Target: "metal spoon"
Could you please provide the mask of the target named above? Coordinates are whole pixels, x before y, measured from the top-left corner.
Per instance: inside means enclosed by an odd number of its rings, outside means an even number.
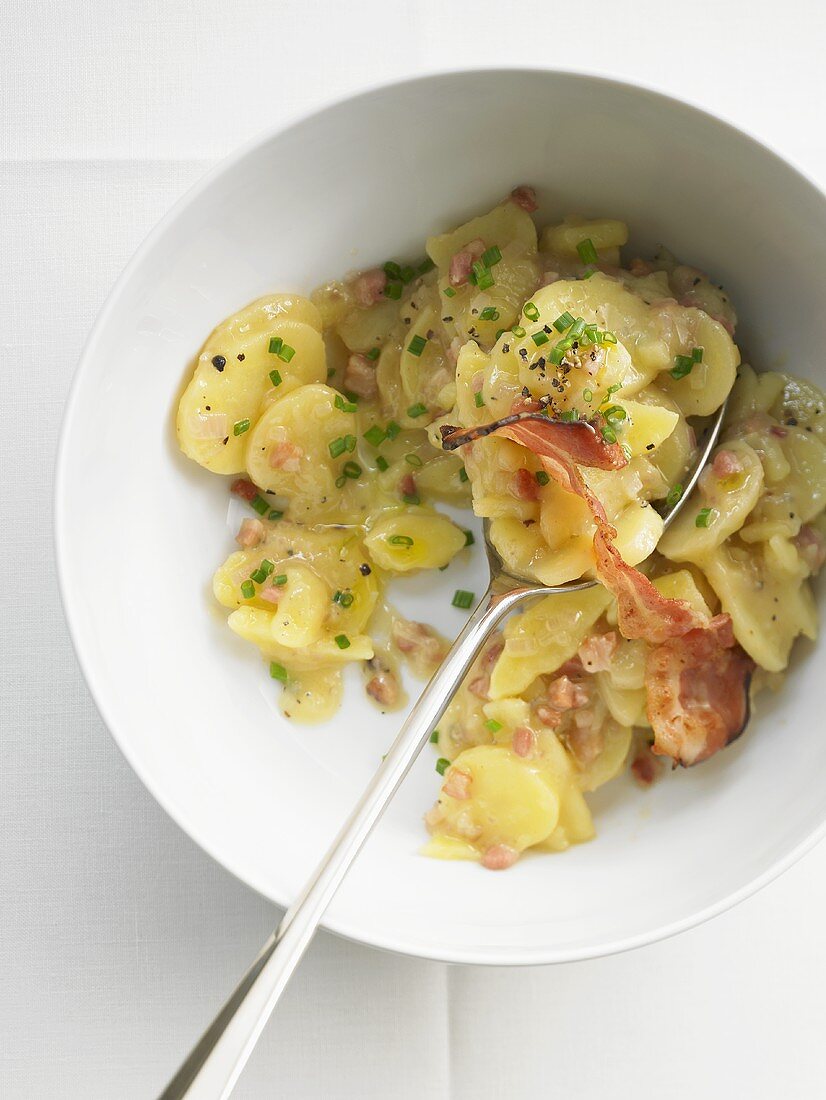
[[[307,948],[328,905],[367,838],[431,734],[494,627],[519,604],[528,599],[556,593],[586,590],[599,582],[588,580],[549,588],[509,573],[490,541],[485,520],[485,543],[491,576],[487,590],[443,662],[425,688],[371,782],[296,901],[291,906],[213,1022],[212,1022],[162,1094],[160,1100],[223,1100],[230,1095],[274,1007]],[[696,463],[680,497],[663,518],[667,528],[687,502],[718,438],[726,408],[724,403],[711,423]]]

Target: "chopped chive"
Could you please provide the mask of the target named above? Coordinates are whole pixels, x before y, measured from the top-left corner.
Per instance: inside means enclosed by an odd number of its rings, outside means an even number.
[[[365,353],[367,359],[374,361],[379,358],[381,349],[378,347],[372,347],[369,351]]]
[[[336,644],[340,650],[344,650],[350,647],[351,643],[348,637],[344,633],[336,636],[334,640]]]
[[[502,729],[502,724],[494,719],[490,719],[485,722],[486,728],[492,733],[496,733]]]
[[[380,455],[376,459],[376,464],[378,468],[381,472],[385,472],[389,468],[389,464],[387,460],[384,456]]]
[[[475,537],[472,531],[468,529],[464,530],[465,540],[465,546],[468,547],[475,544]]]
[[[497,308],[490,306],[482,309],[479,315],[481,320],[490,321],[498,320],[500,315]]]
[[[334,400],[334,404],[337,409],[349,413],[353,413],[357,412],[357,404],[347,400],[339,394],[337,394]]]
[[[378,447],[387,438],[387,434],[379,425],[373,425],[367,432],[363,433],[363,438],[374,447]]]
[[[280,520],[283,516],[283,511],[277,510],[271,510],[267,518],[271,521],[275,521]]]
[[[488,268],[492,267],[501,260],[501,250],[495,245],[489,248],[482,254],[481,261],[484,266]]]
[[[567,339],[571,341],[578,340],[584,331],[586,323],[583,317],[578,317],[567,333]]]
[[[400,275],[402,282],[406,285],[410,283],[415,278],[416,272],[411,266],[407,265],[401,269]]]
[[[427,413],[427,406],[421,403],[417,403],[407,408],[407,415],[411,418],[416,418]]]
[[[326,376],[328,380],[332,378],[336,373],[336,369],[332,367],[328,367]]]
[[[472,605],[475,599],[475,593],[465,590],[457,589],[454,594],[452,601],[452,606],[462,609],[469,609]]]
[[[406,462],[410,465],[416,467],[421,467],[423,464],[422,459],[417,455],[413,453],[409,453],[404,456]]]
[[[606,344],[617,345],[617,337],[613,332],[609,331],[603,331],[601,334],[601,343]]]
[[[464,483],[469,480],[469,476],[464,466],[462,466],[459,471],[459,480]]]
[[[347,461],[342,468],[342,472],[346,478],[356,480],[362,475],[362,469],[360,465],[353,461]]]
[[[556,366],[560,365],[568,348],[564,347],[558,342],[551,350],[548,357],[551,364]]]
[[[564,311],[553,323],[553,327],[557,329],[560,333],[564,332],[574,324],[575,319],[568,311]]]
[[[347,480],[346,476],[342,474],[336,478],[335,483],[336,488],[341,488],[345,485]]]
[[[401,276],[401,270],[400,265],[392,261],[388,261],[383,265],[383,269],[388,278],[398,280]]]
[[[592,390],[587,388],[583,390],[583,399],[587,402],[592,402],[594,395]]]
[[[282,381],[282,377],[280,373],[276,368],[269,373],[269,377],[274,387],[281,385]]]
[[[574,422],[579,420],[578,412],[575,408],[571,408],[560,413],[559,419],[564,422]]]
[[[672,507],[682,498],[683,492],[683,485],[677,482],[669,491],[665,499],[667,506]]]
[[[422,275],[426,274],[436,266],[430,257],[426,257],[419,265],[417,269],[417,274]]]
[[[418,505],[422,502],[418,493],[403,493],[402,498],[403,502],[410,505]]]
[[[439,729],[434,729],[431,734],[429,740],[431,744],[438,744],[439,738]]]
[[[348,453],[352,453],[355,449],[357,442],[356,437],[351,434],[347,434],[344,438],[345,449]]]
[[[598,333],[598,328],[596,324],[586,324],[583,334],[583,340],[588,344],[592,344],[597,343]]]
[[[384,296],[392,300],[400,300],[402,292],[402,283],[399,281],[388,281],[384,289]]]
[[[477,391],[474,395],[474,400],[476,408],[480,408],[484,406],[484,399],[482,391]]]
[[[698,513],[695,519],[695,526],[699,528],[708,528],[716,516],[715,510],[709,507],[705,507]]]
[[[387,540],[390,545],[409,547],[413,546],[414,540],[410,536],[404,535],[394,535]]]
[[[695,363],[694,359],[691,356],[677,355],[674,360],[675,364],[669,373],[673,379],[678,380],[683,378],[691,372]]]
[[[408,352],[417,357],[420,357],[427,344],[427,339],[417,334],[411,340],[407,348]]]
[[[265,577],[269,576],[273,572],[275,567],[273,562],[269,559],[263,558],[259,564],[259,569],[263,571]]]
[[[625,420],[627,417],[627,412],[623,407],[616,405],[612,405],[604,410],[604,416],[609,422],[613,422]]]
[[[481,290],[485,290],[495,285],[495,280],[491,271],[483,265],[478,262],[474,264],[473,272],[475,285]]]
[[[503,329],[498,329],[495,337],[496,341],[498,341],[504,333],[509,330]]]
[[[513,326],[511,330],[514,336],[520,339],[525,337],[527,331],[521,326]]]
[[[343,454],[346,448],[344,437],[339,437],[328,443],[328,449],[331,457],[336,458]]]
[[[439,758],[436,763],[435,768],[439,775],[444,776],[445,772],[450,766],[450,761],[445,758]]]
[[[337,591],[333,598],[333,602],[338,603],[343,608],[349,608],[354,603],[354,595],[349,592]]]
[[[586,280],[591,278],[596,272],[596,268],[590,267],[585,270],[581,277],[582,280]]]
[[[602,429],[602,437],[604,441],[610,444],[613,444],[617,442],[617,438],[616,433],[612,427],[607,427]]]
[[[543,330],[532,334],[532,339],[536,346],[541,346],[548,342],[549,338],[547,334]]]
[[[285,362],[290,362],[295,354],[295,349],[289,345],[284,344],[278,353],[278,357]]]
[[[252,599],[255,595],[255,583],[250,579],[246,579],[241,583],[240,588],[242,595],[245,599]]]
[[[399,424],[392,420],[387,425],[386,430],[386,435],[389,440],[393,440],[402,430]]]
[[[444,288],[443,293],[446,297],[451,298],[455,297],[456,290],[449,286]]]
[[[287,575],[282,573],[274,577],[272,582],[274,586],[281,587],[287,584]]]
[[[544,486],[549,483],[549,475],[544,470],[540,470],[535,472],[535,479],[539,485]]]
[[[288,679],[288,674],[286,668],[278,662],[272,661],[270,663],[269,670],[271,678],[275,679],[283,683],[287,683]]]
[[[540,313],[534,302],[530,301],[523,306],[523,312],[528,319],[532,321],[539,321]]]
[[[269,510],[269,503],[258,494],[250,500],[250,505],[258,514],[263,515]]]
[[[704,347],[700,346],[701,347],[693,347],[691,355],[692,360],[696,363],[701,363],[703,360]]]
[[[632,451],[630,446],[626,443],[622,443],[621,448],[625,457],[627,461],[630,461],[632,456]]]
[[[277,354],[280,352],[283,345],[283,339],[280,337],[271,337],[269,341],[268,350],[270,354]]]
[[[598,259],[597,251],[591,239],[586,238],[577,245],[577,251],[581,261],[585,264],[593,264],[597,263]]]
[[[249,429],[251,424],[250,419],[246,418],[234,423],[233,428],[233,433],[236,437],[246,433]]]

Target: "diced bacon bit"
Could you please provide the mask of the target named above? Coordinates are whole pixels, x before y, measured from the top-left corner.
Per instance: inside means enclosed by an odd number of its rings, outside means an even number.
[[[535,708],[535,712],[538,719],[542,724],[550,728],[555,729],[562,723],[562,712],[544,703],[540,703]]]
[[[400,480],[398,485],[399,491],[402,496],[414,496],[416,493],[416,485],[414,475],[408,472],[403,475]]]
[[[539,499],[540,493],[540,487],[533,472],[525,468],[520,468],[515,473],[511,482],[511,487],[513,495],[519,499],[527,501],[535,501]]]
[[[391,631],[393,640],[401,652],[410,655],[414,655],[427,664],[438,665],[443,659],[445,655],[445,644],[432,628],[425,624],[404,619],[394,619]]]
[[[259,490],[252,482],[247,479],[239,478],[232,482],[231,487],[231,492],[236,495],[247,501],[251,501],[259,494]]]
[[[593,763],[603,751],[605,746],[605,739],[602,730],[596,725],[594,712],[590,709],[586,711],[578,711],[575,716],[575,723],[567,732],[565,739],[572,753],[580,765],[586,767]]]
[[[729,615],[717,615],[702,629],[693,629],[679,637],[672,638],[648,651],[646,666],[647,712],[655,733],[654,753],[669,756],[685,767],[706,759],[738,737],[746,725],[749,715],[749,683],[755,664],[735,642]]]
[[[546,698],[549,705],[561,711],[583,707],[589,702],[589,694],[583,685],[573,682],[568,676],[562,675],[551,681],[547,689]]]
[[[728,477],[740,472],[743,468],[739,458],[735,452],[725,449],[721,449],[716,454],[712,463],[712,469],[715,475],[719,478],[723,478]]]
[[[358,305],[364,308],[368,308],[380,301],[384,293],[387,281],[386,273],[381,268],[374,268],[361,273],[352,280],[351,289],[354,297]]]
[[[381,706],[394,706],[398,703],[399,693],[398,681],[395,675],[387,669],[382,669],[369,679],[363,689]]]
[[[630,769],[632,775],[639,785],[647,788],[651,786],[663,771],[663,761],[654,755],[648,745],[640,745],[637,750],[631,762]]]
[[[376,371],[375,365],[363,354],[353,354],[348,359],[344,374],[344,389],[352,392],[365,399],[371,399],[377,396],[378,390]]]
[[[580,679],[585,673],[585,669],[578,655],[576,655],[564,663],[555,670],[557,675],[564,675],[574,679]]]
[[[590,636],[579,646],[578,655],[584,668],[589,673],[593,673],[606,670],[610,667],[611,659],[619,644],[619,639],[616,631],[611,631],[604,634]]]
[[[525,185],[520,185],[511,192],[510,199],[519,207],[529,213],[535,212],[538,208],[536,192],[533,187]]]
[[[478,698],[487,701],[489,697],[490,683],[490,677],[488,674],[476,677],[468,683],[468,690]]]
[[[618,533],[608,520],[602,504],[585,483],[577,464],[605,469],[622,468],[626,460],[621,460],[597,438],[593,425],[583,421],[563,425],[579,429],[566,435],[559,421],[546,420],[542,427],[536,421],[544,419],[526,414],[467,431],[446,426],[442,428],[443,444],[449,450],[468,441],[498,431],[538,454],[546,471],[562,488],[586,501],[595,523],[593,542],[597,577],[616,598],[619,630],[625,638],[645,640],[653,647],[648,656],[646,676],[648,715],[655,733],[655,750],[687,766],[707,758],[739,735],[748,719],[748,685],[754,665],[734,640],[730,616],[723,614],[709,620],[695,610],[687,601],[663,597],[646,576],[626,563],[613,543]]]
[[[637,257],[632,260],[629,266],[630,273],[636,277],[643,277],[653,273],[655,268],[652,263],[641,258]]]
[[[826,561],[826,540],[819,530],[809,525],[803,525],[794,541],[801,556],[808,567],[812,575],[817,574]]]
[[[302,448],[288,441],[284,440],[275,443],[269,452],[269,465],[275,469],[280,469],[286,472],[297,472],[300,468],[300,460],[304,453]]]
[[[451,286],[456,287],[466,283],[474,262],[478,261],[485,250],[485,242],[479,238],[468,243],[451,258],[449,269],[449,281]]]
[[[236,541],[238,545],[246,549],[254,548],[263,540],[265,533],[264,524],[258,519],[252,517],[243,519],[238,533],[236,537]]]
[[[432,834],[442,824],[444,817],[440,804],[438,802],[427,811],[424,817],[424,822],[428,832]]]
[[[472,777],[469,773],[457,767],[453,766],[448,769],[442,788],[444,794],[457,800],[466,800],[470,798],[470,792]]]
[[[512,740],[512,745],[514,753],[518,756],[525,758],[532,756],[534,752],[536,741],[534,732],[528,726],[519,726],[514,732]]]
[[[492,846],[485,851],[482,856],[481,861],[482,866],[490,870],[501,870],[506,869],[514,865],[517,861],[519,857],[519,852],[512,848],[502,844]]]
[[[490,672],[493,668],[504,649],[504,642],[500,641],[491,646],[483,655],[479,663],[480,669],[485,672]]]
[[[789,432],[784,428],[776,425],[771,427],[770,434],[776,437],[781,438],[786,438]]]
[[[271,585],[258,590],[258,596],[265,601],[274,605],[279,603],[283,589]]]

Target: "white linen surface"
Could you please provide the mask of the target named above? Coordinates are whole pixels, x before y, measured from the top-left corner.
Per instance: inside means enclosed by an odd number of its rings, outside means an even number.
[[[81,345],[111,284],[141,239],[178,196],[218,158],[263,128],[370,82],[445,67],[477,64],[577,66],[635,79],[706,105],[759,135],[826,183],[826,134],[822,125],[826,15],[821,0],[695,0],[690,4],[592,0],[587,4],[364,0],[277,0],[110,2],[103,0],[5,0],[0,41],[0,334],[2,341],[0,676],[0,1097],[133,1098],[155,1096],[278,919],[278,912],[214,864],[165,816],[124,763],[95,711],[72,652],[57,596],[51,539],[51,473],[62,409]],[[320,934],[242,1077],[238,1097],[337,1098],[597,1098],[822,1097],[826,1091],[823,1045],[826,902],[826,848],[821,847],[760,895],[710,924],[668,942],[615,958],[554,968],[499,970],[456,968],[387,955]]]

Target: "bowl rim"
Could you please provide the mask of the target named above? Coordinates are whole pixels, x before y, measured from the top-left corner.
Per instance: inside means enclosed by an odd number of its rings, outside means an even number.
[[[798,176],[826,201],[826,189],[794,160],[740,125],[687,98],[675,96],[645,82],[598,74],[585,69],[547,66],[463,66],[437,67],[400,79],[384,79],[344,94],[331,95],[310,107],[294,110],[286,120],[258,132],[219,160],[183,192],[137,247],[106,297],[84,342],[65,403],[54,465],[53,528],[59,595],[70,638],[83,676],[97,710],[118,749],[152,797],[183,832],[224,869],[267,900],[287,909],[293,898],[274,898],[257,876],[239,871],[214,846],[171,796],[158,794],[151,776],[134,757],[127,740],[120,737],[115,715],[78,630],[67,552],[70,516],[64,515],[66,461],[87,365],[94,357],[101,334],[133,274],[180,213],[253,151],[316,117],[381,92],[450,77],[545,75],[591,82],[640,93],[673,107],[692,110],[756,147],[758,151]],[[353,921],[330,918],[328,909],[319,926],[349,941],[394,953],[446,963],[501,966],[548,965],[605,957],[661,941],[708,921],[744,901],[784,873],[826,836],[826,817],[817,828],[755,878],[711,904],[661,926],[592,946],[560,950],[554,947],[472,946],[467,949],[424,947],[395,936],[392,930],[366,938]]]

